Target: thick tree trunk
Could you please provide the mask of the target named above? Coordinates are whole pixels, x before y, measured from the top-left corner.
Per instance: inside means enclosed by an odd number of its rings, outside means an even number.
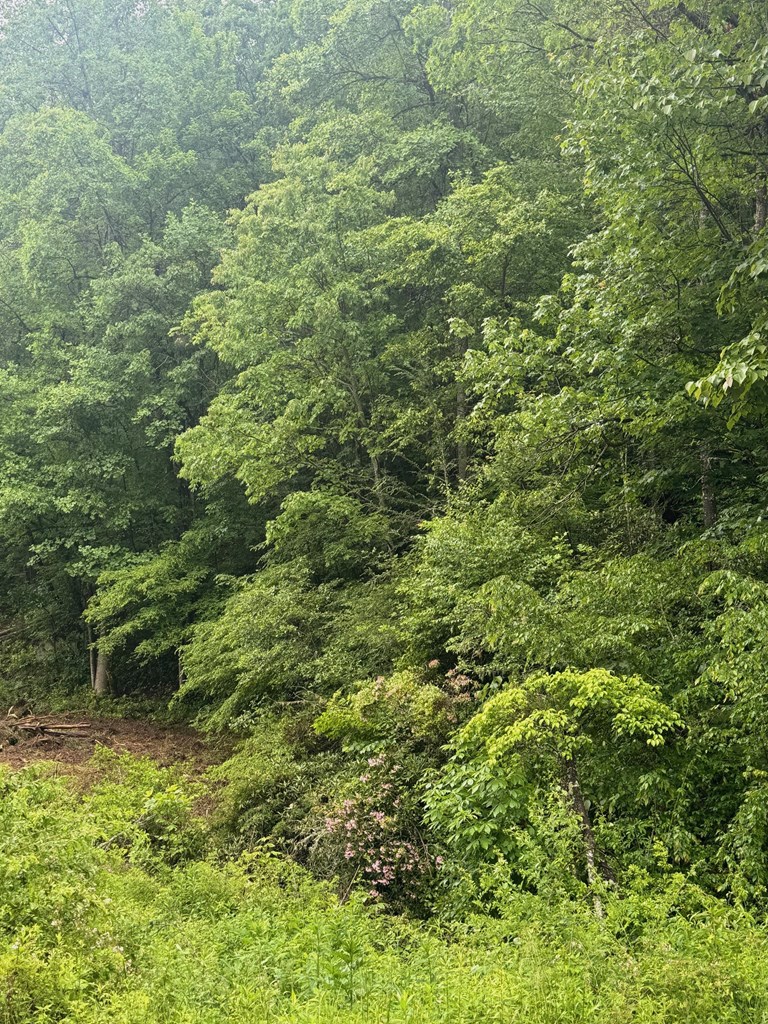
[[[93,687],[96,694],[100,696],[105,696],[111,694],[111,683],[109,667],[109,659],[107,655],[100,651],[98,651],[96,662],[96,667]]]
[[[600,918],[604,918],[604,908],[597,889],[601,876],[598,866],[598,852],[590,817],[581,789],[576,762],[574,758],[567,758],[565,762],[565,784],[574,810],[580,822],[583,840],[588,884],[591,890],[595,915]]]

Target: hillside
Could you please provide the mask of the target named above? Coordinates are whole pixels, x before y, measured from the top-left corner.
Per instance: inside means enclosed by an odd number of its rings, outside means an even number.
[[[761,1021],[766,1016],[763,953],[768,895],[768,389],[768,7],[750,0],[81,0],[0,0],[0,734],[7,907],[0,930],[7,1021],[435,1021]]]

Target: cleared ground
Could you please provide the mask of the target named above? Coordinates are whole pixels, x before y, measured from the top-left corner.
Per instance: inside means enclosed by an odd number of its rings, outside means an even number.
[[[165,727],[141,720],[101,717],[79,714],[22,718],[24,729],[11,717],[0,720],[0,764],[16,769],[37,761],[53,761],[72,768],[83,765],[90,759],[97,747],[104,746],[116,751],[130,753],[138,757],[150,757],[161,766],[184,762],[201,769],[227,756],[225,749],[212,744],[190,727]],[[35,722],[40,722],[39,728],[34,728]]]

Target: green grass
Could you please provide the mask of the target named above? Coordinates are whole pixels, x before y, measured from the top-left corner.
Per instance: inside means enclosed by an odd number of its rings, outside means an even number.
[[[103,752],[98,766],[104,781],[84,795],[44,767],[0,775],[0,1019],[8,1024],[63,1022],[70,1024],[289,1024],[554,1024],[558,1022],[755,1022],[768,1020],[768,943],[764,929],[745,915],[714,903],[681,915],[682,887],[671,883],[666,893],[609,900],[607,920],[597,921],[584,906],[521,895],[511,899],[502,918],[427,925],[384,916],[353,900],[341,906],[328,888],[265,850],[229,864],[206,859],[204,830],[191,813],[193,794],[174,771]]]

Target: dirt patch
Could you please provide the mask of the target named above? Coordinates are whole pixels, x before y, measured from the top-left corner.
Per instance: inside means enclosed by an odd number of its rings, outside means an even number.
[[[50,761],[74,768],[88,761],[98,746],[104,746],[116,751],[130,753],[138,757],[149,757],[163,766],[179,763],[186,763],[191,770],[201,770],[224,759],[229,751],[220,744],[213,744],[193,729],[186,727],[165,727],[141,720],[96,717],[85,715],[46,716],[46,725],[71,726],[79,723],[85,727],[68,734],[54,734],[47,731],[16,732],[11,728],[0,729],[0,764],[16,769],[37,761]]]

